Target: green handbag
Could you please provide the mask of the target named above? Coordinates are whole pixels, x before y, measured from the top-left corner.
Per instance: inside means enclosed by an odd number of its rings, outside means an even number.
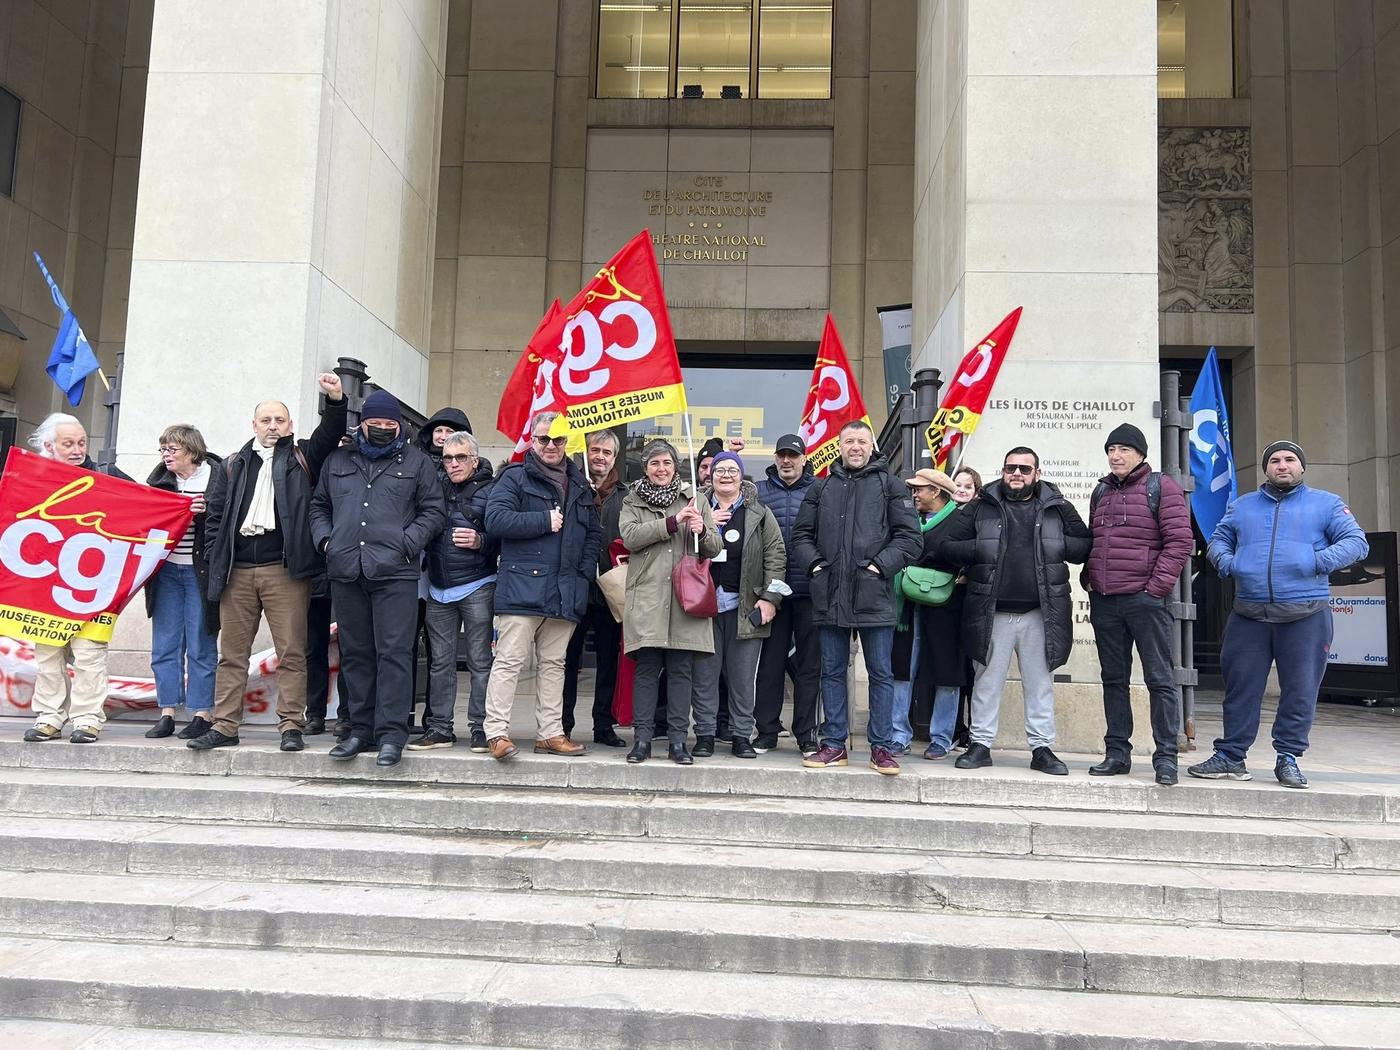
[[[910,566],[899,573],[900,592],[905,599],[922,605],[939,606],[946,604],[951,598],[956,580],[956,574],[926,567]]]

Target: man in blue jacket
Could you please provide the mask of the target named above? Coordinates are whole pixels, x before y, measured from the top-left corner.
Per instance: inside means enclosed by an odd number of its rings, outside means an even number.
[[[1212,758],[1188,768],[1190,775],[1210,779],[1252,780],[1243,761],[1259,730],[1262,698],[1271,664],[1277,667],[1281,693],[1272,731],[1276,758],[1275,777],[1286,787],[1305,788],[1308,784],[1296,761],[1305,751],[1332,639],[1332,615],[1329,605],[1329,575],[1366,557],[1369,550],[1364,531],[1339,496],[1303,484],[1307,460],[1299,444],[1281,439],[1264,449],[1261,464],[1267,478],[1260,490],[1237,498],[1215,530],[1206,554],[1221,576],[1236,579],[1235,603],[1222,640],[1221,662],[1225,686],[1222,737],[1215,741]]]
[[[566,436],[549,436],[558,413],[541,412],[532,420],[532,443],[523,463],[505,468],[491,490],[486,507],[486,532],[501,542],[495,598],[497,648],[487,688],[484,727],[491,756],[500,761],[518,754],[508,735],[518,677],[532,654],[537,658],[535,752],[569,756],[582,754],[585,748],[567,739],[562,728],[562,710],[567,648],[576,626],[583,618],[598,565],[599,515],[589,477],[566,457]]]

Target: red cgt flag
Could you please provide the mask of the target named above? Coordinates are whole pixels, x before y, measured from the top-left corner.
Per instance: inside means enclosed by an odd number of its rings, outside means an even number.
[[[971,435],[978,423],[1021,316],[1022,308],[1018,306],[998,324],[995,329],[964,357],[950,383],[939,409],[924,434],[938,469],[945,470],[965,437]]]
[[[845,424],[854,420],[862,420],[869,425],[870,420],[834,321],[828,313],[825,323],[812,378],[798,431],[806,446],[808,461],[817,477],[824,475],[839,456],[838,442],[840,430]]]
[[[119,612],[172,551],[192,521],[189,497],[103,475],[12,447],[0,483],[0,635],[51,645],[63,645],[76,635],[97,641],[109,641]]]
[[[566,411],[568,431],[579,433],[668,414],[685,412],[687,407],[682,375],[649,231],[643,230],[617,253],[564,309],[559,344],[563,356],[553,377],[555,390]]]
[[[511,460],[521,462],[530,444],[530,421],[539,411],[561,411],[563,406],[556,396],[554,379],[560,359],[559,342],[563,326],[563,312],[557,298],[541,320],[507,382],[498,411],[497,430],[515,442]]]

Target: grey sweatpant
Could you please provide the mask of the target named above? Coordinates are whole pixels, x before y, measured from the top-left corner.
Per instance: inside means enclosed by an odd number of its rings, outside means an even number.
[[[991,748],[997,736],[1002,693],[1012,654],[1016,654],[1023,687],[1026,737],[1031,748],[1052,746],[1055,738],[1053,679],[1046,658],[1043,612],[1037,609],[1026,613],[994,613],[992,633],[987,664],[975,664],[976,673],[971,698],[971,739]]]

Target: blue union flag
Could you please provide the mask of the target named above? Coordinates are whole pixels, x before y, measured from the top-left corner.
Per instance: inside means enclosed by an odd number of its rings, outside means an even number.
[[[1237,497],[1237,479],[1233,458],[1229,420],[1220,375],[1216,348],[1212,345],[1191,396],[1190,469],[1196,485],[1191,495],[1191,508],[1203,536],[1209,540],[1229,505]]]

